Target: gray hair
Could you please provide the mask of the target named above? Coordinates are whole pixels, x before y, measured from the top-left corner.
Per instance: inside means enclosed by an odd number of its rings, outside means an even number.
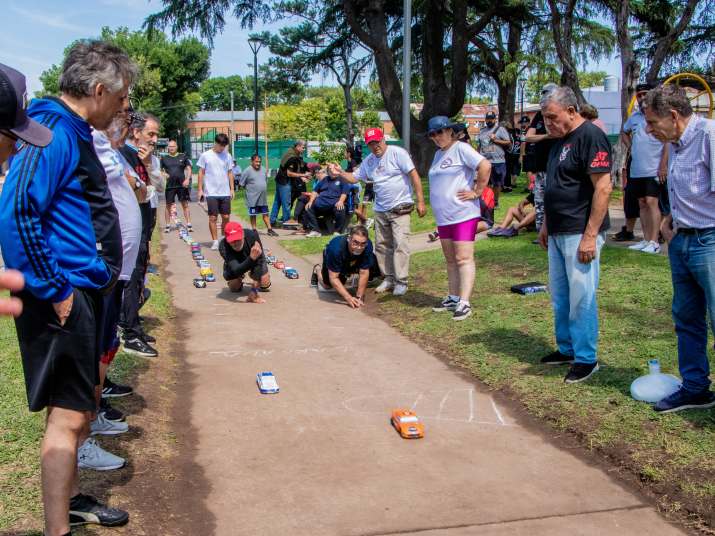
[[[540,106],[542,110],[551,102],[554,102],[564,109],[571,107],[578,111],[578,101],[574,92],[569,86],[561,86],[554,89],[542,97],[540,101]]]
[[[643,102],[644,108],[649,108],[657,117],[664,117],[669,115],[671,110],[676,110],[682,117],[688,117],[692,115],[693,111],[691,104],[684,89],[673,84],[665,84],[651,90],[647,93]]]
[[[134,134],[135,130],[143,131],[148,121],[153,121],[160,125],[159,119],[154,115],[150,113],[146,112],[130,112],[130,118],[129,139],[135,139]]]
[[[61,92],[76,98],[87,97],[93,95],[97,85],[101,83],[111,92],[118,92],[125,84],[132,85],[138,76],[138,67],[123,50],[112,44],[98,40],[79,41],[70,49],[64,61],[59,81],[59,88]]]

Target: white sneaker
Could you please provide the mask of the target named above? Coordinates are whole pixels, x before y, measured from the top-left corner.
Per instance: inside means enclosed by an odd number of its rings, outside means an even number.
[[[320,232],[316,231],[311,231],[305,235],[307,239],[308,238],[311,238],[318,237],[322,236]]]
[[[641,250],[647,246],[648,246],[650,242],[645,240],[643,240],[638,243],[628,247],[628,249],[633,250]]]
[[[407,285],[398,283],[394,286],[393,295],[396,296],[401,296],[405,295],[408,289]]]
[[[655,254],[660,253],[661,249],[660,245],[656,242],[654,241],[650,241],[647,246],[640,250],[640,251],[644,253]]]
[[[126,462],[123,458],[112,454],[102,449],[94,438],[89,437],[78,449],[78,467],[83,468],[104,471],[118,469],[124,466]]]
[[[219,242],[218,240],[214,240],[212,244],[210,249],[213,250],[218,250],[219,248]]]
[[[392,281],[385,279],[379,286],[375,288],[375,293],[383,293],[393,289],[394,285]]]
[[[372,218],[368,218],[365,225],[367,229],[371,229],[374,224],[374,219]]]
[[[91,435],[117,435],[128,431],[128,424],[125,422],[108,421],[103,413],[99,412],[95,420],[92,421],[90,425]]]

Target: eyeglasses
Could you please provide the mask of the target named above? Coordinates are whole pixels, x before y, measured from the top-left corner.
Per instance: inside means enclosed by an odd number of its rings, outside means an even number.
[[[439,129],[435,131],[429,133],[429,137],[432,138],[437,137],[435,136],[441,135],[444,131],[444,129]]]
[[[23,150],[27,146],[27,142],[19,138],[9,130],[0,129],[0,134],[4,135],[14,141],[16,145],[14,146],[12,154],[16,154]]]
[[[350,242],[353,247],[360,249],[365,248],[367,244],[367,241],[361,242],[362,241],[357,241],[353,239],[351,239]]]

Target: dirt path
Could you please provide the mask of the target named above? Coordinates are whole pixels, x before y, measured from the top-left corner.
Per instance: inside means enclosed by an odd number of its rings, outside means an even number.
[[[184,446],[193,457],[186,467],[197,467],[203,485],[194,490],[191,473],[176,476],[186,484],[183,501],[206,513],[202,519],[184,519],[177,527],[164,526],[165,534],[268,535],[378,535],[418,533],[432,535],[599,535],[684,534],[658,516],[653,506],[596,468],[522,426],[516,416],[468,378],[429,354],[378,319],[316,294],[308,285],[309,265],[285,253],[274,240],[261,237],[277,256],[298,269],[302,278],[290,281],[271,267],[273,284],[265,305],[245,304],[245,293],[231,294],[222,284],[218,252],[208,251],[206,218],[196,207],[194,237],[200,240],[219,280],[204,289],[194,289],[191,279],[198,274],[187,247],[175,234],[164,235],[166,268],[178,315],[182,320],[182,374],[192,377],[182,395],[186,402],[186,422],[196,443]],[[390,409],[401,406],[413,408],[426,422],[426,438],[413,441],[401,440],[388,424]],[[257,371],[273,370],[282,389],[279,395],[259,395],[254,381]]]

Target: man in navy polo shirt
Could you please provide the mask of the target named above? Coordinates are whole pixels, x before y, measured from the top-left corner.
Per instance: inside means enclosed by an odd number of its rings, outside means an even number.
[[[343,229],[346,219],[346,200],[350,190],[350,184],[346,184],[337,177],[323,174],[319,183],[316,185],[306,206],[305,217],[309,230],[308,237],[313,237],[320,236],[320,230],[317,219],[321,215],[328,217],[334,223],[333,230],[339,233]]]
[[[364,297],[368,282],[372,276],[379,275],[371,241],[369,240],[367,227],[361,225],[357,225],[351,228],[349,235],[335,237],[328,243],[323,252],[323,262],[321,272],[321,285],[324,290],[334,289],[352,308],[360,308],[364,303]],[[354,298],[344,285],[348,277],[354,274],[359,274],[358,286]]]

